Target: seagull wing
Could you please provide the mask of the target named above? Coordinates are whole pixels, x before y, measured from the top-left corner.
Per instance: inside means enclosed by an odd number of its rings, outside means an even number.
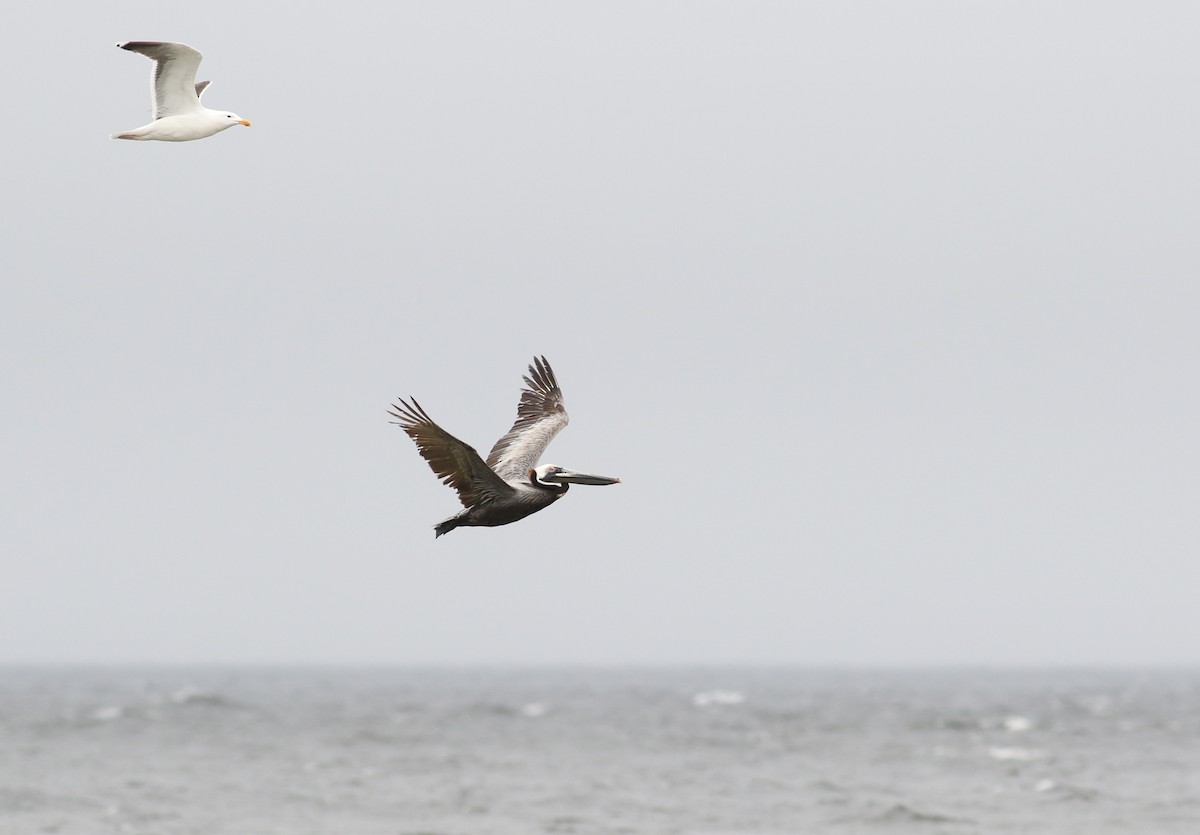
[[[401,399],[388,414],[395,418],[392,422],[400,426],[416,444],[421,455],[425,458],[433,472],[446,484],[456,490],[463,505],[469,508],[480,503],[511,496],[516,491],[499,477],[480,457],[472,447],[454,437],[434,423],[414,399],[408,402]]]
[[[195,93],[198,100],[201,98],[205,90],[211,83],[211,81],[202,81],[195,84]]]
[[[152,97],[155,119],[187,113],[201,108],[195,84],[195,76],[202,57],[200,52],[185,44],[166,42],[144,42],[132,41],[117,45],[121,48],[145,55],[155,62]]]
[[[534,468],[550,442],[569,422],[562,394],[552,369],[544,357],[536,357],[529,367],[529,376],[524,376],[525,388],[521,393],[517,418],[509,432],[496,442],[487,459],[487,464],[503,479],[524,479],[530,469]]]

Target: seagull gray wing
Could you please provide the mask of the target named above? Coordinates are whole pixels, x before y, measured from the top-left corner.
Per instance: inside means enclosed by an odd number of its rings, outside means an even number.
[[[534,468],[550,442],[569,422],[561,391],[550,365],[544,357],[536,357],[529,367],[529,376],[524,377],[526,388],[522,391],[516,420],[509,432],[498,440],[488,456],[487,463],[503,480],[524,479],[530,469]]]
[[[201,108],[195,82],[195,76],[203,55],[193,48],[184,44],[167,42],[148,42],[132,41],[117,45],[122,49],[143,54],[155,62],[153,78],[152,97],[155,119],[187,113]]]
[[[211,83],[211,81],[205,81],[197,82],[195,85],[195,93],[198,100],[201,98],[204,92]]]
[[[392,422],[400,426],[416,444],[421,455],[425,458],[433,472],[446,484],[456,490],[463,505],[469,507],[485,502],[511,496],[515,491],[489,467],[472,447],[454,437],[433,422],[414,398],[409,403],[401,399],[388,414],[395,418]]]

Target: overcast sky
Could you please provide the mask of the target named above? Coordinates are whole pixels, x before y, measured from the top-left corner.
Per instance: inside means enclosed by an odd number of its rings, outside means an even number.
[[[77,2],[27,5],[5,31],[0,378],[3,393],[0,662],[1058,664],[1151,664],[1200,662],[1200,326],[1199,7],[1186,3],[411,3]],[[613,488],[577,487],[557,505],[507,528],[463,528],[435,541],[431,526],[460,508],[384,411],[396,397],[415,395],[442,427],[485,452],[513,421],[523,371],[535,353],[553,362],[573,420],[542,461],[624,478]],[[205,52],[206,105],[235,111],[255,124],[185,144],[112,142],[107,135],[149,122],[149,60],[113,47],[128,39],[182,40]]]

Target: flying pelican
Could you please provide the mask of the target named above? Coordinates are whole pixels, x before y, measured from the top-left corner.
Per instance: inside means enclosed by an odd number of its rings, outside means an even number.
[[[132,41],[116,45],[120,48],[142,54],[155,61],[152,92],[153,121],[147,125],[110,136],[114,139],[175,141],[189,141],[208,137],[235,125],[251,126],[250,122],[231,112],[210,110],[201,104],[200,97],[209,85],[209,81],[195,82],[195,76],[203,55],[193,48],[181,43]]]
[[[561,391],[550,366],[544,357],[535,357],[525,378],[516,420],[509,432],[497,441],[485,462],[472,447],[454,437],[438,426],[414,399],[400,401],[388,412],[415,443],[435,474],[458,492],[465,510],[435,525],[435,538],[461,526],[498,526],[517,521],[550,505],[566,494],[570,484],[603,485],[618,483],[618,478],[579,473],[556,465],[536,465],[549,442],[569,423]]]

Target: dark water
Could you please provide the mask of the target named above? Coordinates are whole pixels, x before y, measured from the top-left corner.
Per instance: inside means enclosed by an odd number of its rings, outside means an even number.
[[[1200,671],[942,671],[864,672],[740,669],[670,670],[272,670],[231,668],[63,669],[0,668],[0,833],[55,833],[420,835],[570,833],[686,833],[690,835],[779,835],[783,833],[1200,833]]]

